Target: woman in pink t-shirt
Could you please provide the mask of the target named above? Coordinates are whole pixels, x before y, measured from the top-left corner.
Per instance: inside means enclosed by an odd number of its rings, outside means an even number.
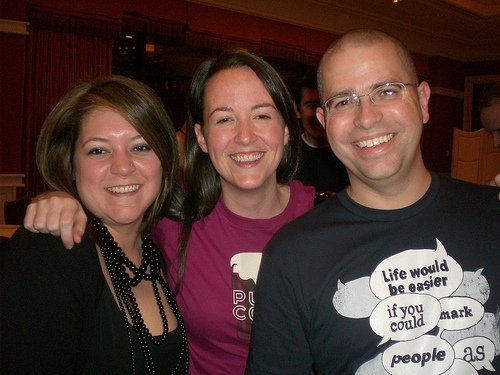
[[[301,132],[290,95],[277,72],[261,58],[246,52],[229,52],[202,64],[193,77],[188,112],[186,163],[184,178],[186,197],[182,212],[182,224],[167,218],[161,219],[152,236],[163,250],[167,260],[169,280],[176,291],[179,307],[185,318],[191,355],[190,374],[243,374],[247,360],[250,331],[253,318],[254,292],[262,252],[266,243],[277,230],[312,207],[315,190],[293,180],[300,156]]]

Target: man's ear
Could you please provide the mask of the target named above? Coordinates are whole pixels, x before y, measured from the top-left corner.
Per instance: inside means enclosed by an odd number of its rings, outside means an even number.
[[[423,122],[424,124],[428,122],[430,116],[429,115],[428,107],[431,91],[430,87],[428,83],[424,81],[423,80],[417,88],[417,92],[419,97],[419,103],[421,110]]]
[[[316,116],[318,120],[324,129],[326,129],[326,120],[324,110],[322,106],[318,106],[316,109]]]
[[[196,123],[194,126],[194,129],[197,140],[197,142],[199,146],[203,152],[208,153],[208,149],[203,132],[200,124]]]

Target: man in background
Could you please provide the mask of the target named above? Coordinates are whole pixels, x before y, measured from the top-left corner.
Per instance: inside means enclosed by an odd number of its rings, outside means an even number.
[[[296,113],[301,122],[303,127],[302,140],[302,153],[296,179],[302,181],[305,185],[314,186],[317,192],[317,198],[321,198],[322,194],[326,196],[331,193],[340,191],[347,186],[349,182],[346,170],[344,166],[335,155],[329,146],[325,130],[316,117],[316,108],[320,106],[320,99],[317,87],[315,70],[309,70],[304,75],[297,83],[294,89],[294,98]]]
[[[497,82],[487,89],[484,93],[479,108],[481,122],[486,131],[491,133],[493,137],[494,147],[500,149],[500,82]],[[500,173],[491,181],[491,185],[495,185],[500,186]]]
[[[500,83],[496,83],[490,87],[486,90],[482,98],[479,109],[481,122],[484,128],[493,135],[494,145],[496,148],[500,148]]]

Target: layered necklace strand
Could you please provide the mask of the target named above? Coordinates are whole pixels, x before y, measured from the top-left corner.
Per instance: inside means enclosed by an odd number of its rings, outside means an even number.
[[[149,340],[156,345],[160,345],[166,340],[168,333],[168,323],[158,286],[159,283],[168,303],[177,319],[182,336],[182,345],[180,358],[173,373],[177,374],[178,369],[183,367],[185,360],[187,374],[187,366],[188,356],[186,335],[184,325],[176,304],[161,273],[161,256],[159,251],[153,243],[150,236],[142,237],[142,258],[140,266],[136,267],[124,253],[100,219],[93,217],[90,222],[96,242],[99,247],[109,273],[118,302],[120,310],[126,326],[132,366],[132,373],[136,374],[135,358],[130,324],[127,314],[130,318],[134,330],[143,353],[148,374],[156,374],[152,353],[147,341]],[[160,336],[153,336],[145,324],[132,289],[143,280],[151,281],[153,291],[162,321],[163,330]]]

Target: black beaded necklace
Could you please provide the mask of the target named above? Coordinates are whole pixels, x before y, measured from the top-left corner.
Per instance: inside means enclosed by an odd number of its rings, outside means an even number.
[[[150,236],[143,236],[142,241],[142,260],[140,266],[136,267],[124,253],[100,219],[93,217],[90,221],[91,228],[96,242],[99,247],[108,271],[118,302],[120,310],[126,326],[132,366],[132,373],[136,374],[135,358],[132,339],[131,328],[134,330],[143,353],[148,374],[156,374],[152,353],[148,343],[148,339],[155,345],[160,345],[166,340],[168,333],[168,322],[160,295],[158,284],[160,285],[168,303],[177,319],[182,338],[181,354],[177,364],[172,374],[178,374],[180,369],[186,369],[181,372],[187,374],[188,353],[186,333],[182,318],[161,271],[161,254],[152,241]],[[162,321],[163,331],[160,336],[153,336],[143,321],[141,313],[132,289],[143,280],[151,281],[153,291]],[[132,323],[130,325],[127,313]]]

